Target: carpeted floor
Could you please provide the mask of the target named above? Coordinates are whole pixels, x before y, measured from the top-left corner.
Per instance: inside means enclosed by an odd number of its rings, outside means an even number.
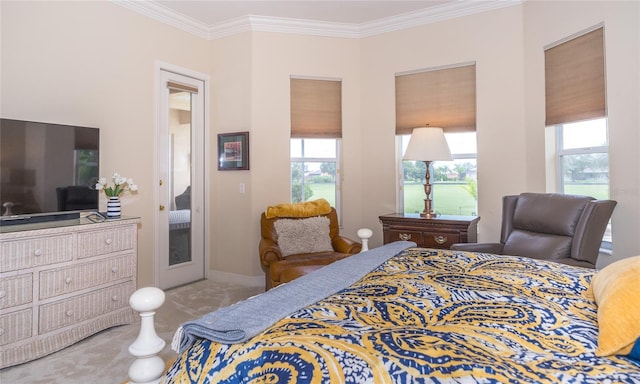
[[[58,352],[34,361],[0,370],[0,383],[49,384],[54,383],[77,384],[119,384],[128,379],[128,369],[134,358],[128,353],[128,348],[138,335],[139,329],[139,322],[130,325],[115,327],[101,332]],[[214,282],[210,280],[205,280],[166,291],[165,303],[155,316],[155,324],[158,335],[166,341],[167,345],[160,355],[165,361],[177,357],[169,345],[174,332],[181,323],[201,316],[220,307],[224,307],[264,291],[263,287],[249,286],[232,283]]]

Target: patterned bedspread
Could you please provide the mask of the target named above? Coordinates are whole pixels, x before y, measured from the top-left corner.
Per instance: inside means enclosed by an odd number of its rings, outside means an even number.
[[[410,248],[375,269],[349,288],[294,313],[245,343],[229,345],[200,340],[182,354],[170,370],[166,382],[175,383],[535,383],[561,382],[594,383],[619,382],[640,383],[640,366],[625,357],[600,358],[595,356],[597,334],[596,305],[586,293],[593,271],[531,259],[444,250]]]

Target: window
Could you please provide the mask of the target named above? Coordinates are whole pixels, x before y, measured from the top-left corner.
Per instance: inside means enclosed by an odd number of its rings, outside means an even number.
[[[406,213],[421,213],[425,208],[425,163],[418,161],[403,161],[402,158],[414,128],[424,126],[442,127],[454,160],[447,162],[439,161],[433,162],[430,170],[432,189],[432,209],[437,213],[447,215],[477,215],[476,137],[476,63],[460,63],[441,67],[396,74],[395,80],[396,90],[396,133],[398,149],[399,178],[398,209]]]
[[[599,199],[609,199],[608,139],[605,66],[604,29],[602,25],[597,25],[545,48],[545,119],[549,140],[555,127],[555,145],[547,148],[555,150],[555,169],[548,168],[549,175],[555,171],[556,191],[567,194],[587,195]],[[610,246],[611,234],[610,225],[603,238],[603,247]],[[549,177],[550,183],[554,177]]]
[[[340,197],[339,161],[340,145],[342,134],[342,121],[341,96],[342,84],[340,80],[330,79],[316,79],[292,77],[290,81],[291,119],[290,157],[291,161],[291,202],[301,202],[322,198],[326,199],[336,210],[340,219]]]
[[[431,175],[433,206],[435,212],[445,215],[463,215],[468,216],[477,215],[477,167],[476,132],[464,132],[462,133],[445,133],[453,159],[452,161],[438,161],[432,163]],[[400,148],[398,161],[401,166],[400,190],[402,198],[399,202],[401,210],[406,213],[421,213],[424,209],[425,190],[424,192],[425,163],[418,161],[402,161],[402,157],[409,141],[410,135],[397,135]]]
[[[606,117],[587,121],[565,124],[560,124],[556,126],[558,162],[557,161],[558,189],[560,193],[591,196],[597,199],[609,199],[609,172],[607,122]],[[603,241],[611,242],[610,226],[605,233]]]
[[[291,138],[291,202],[301,202],[323,198],[327,200],[339,212],[339,200],[338,196],[339,186],[339,155],[340,139],[311,139]]]

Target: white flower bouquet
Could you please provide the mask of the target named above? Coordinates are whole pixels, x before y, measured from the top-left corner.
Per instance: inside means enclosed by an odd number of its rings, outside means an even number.
[[[104,190],[106,197],[119,197],[123,193],[127,191],[135,192],[138,191],[138,187],[131,178],[126,178],[115,172],[112,177],[113,186],[107,186],[107,179],[103,177],[99,178],[94,188],[99,191]]]

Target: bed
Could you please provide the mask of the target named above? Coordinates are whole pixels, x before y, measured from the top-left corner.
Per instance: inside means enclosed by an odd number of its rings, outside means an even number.
[[[169,265],[173,265],[191,261],[191,249],[190,232],[191,217],[189,209],[181,209],[179,210],[174,210],[169,212]]]
[[[539,260],[479,253],[419,248],[396,243],[394,248],[386,245],[351,257],[247,300],[212,314],[204,323],[218,329],[202,338],[202,319],[184,324],[176,334],[173,346],[181,352],[166,376],[165,383],[408,383],[562,382],[595,383],[613,382],[640,383],[640,365],[634,352],[629,356],[608,352],[604,357],[599,345],[598,309],[590,283],[596,271]],[[261,305],[273,307],[274,302],[281,303],[273,315],[253,311]],[[324,284],[328,292],[314,292]],[[357,263],[372,263],[358,270]],[[294,306],[287,309],[285,302]]]

